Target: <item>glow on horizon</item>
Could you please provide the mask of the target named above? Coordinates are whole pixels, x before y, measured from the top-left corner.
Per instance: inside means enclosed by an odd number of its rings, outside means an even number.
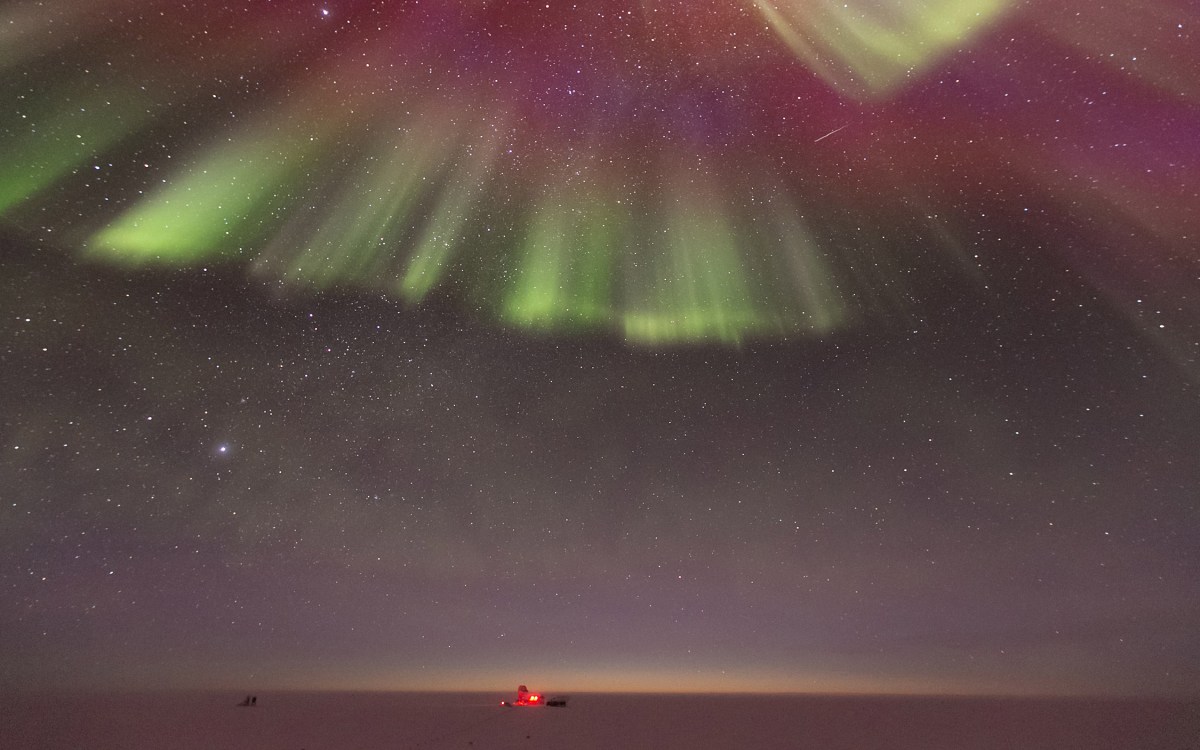
[[[1054,673],[1054,660],[1048,659],[1041,669],[1027,669],[1027,658],[1002,667],[1000,659],[990,659],[972,669],[946,669],[944,675],[936,672],[949,653],[926,654],[924,666],[905,670],[897,664],[872,666],[869,660],[857,658],[836,666],[833,659],[816,659],[829,666],[791,671],[774,666],[757,669],[743,666],[679,668],[646,668],[643,661],[608,663],[594,668],[552,667],[532,661],[527,667],[449,667],[406,669],[403,675],[375,666],[314,667],[310,671],[293,665],[239,680],[199,681],[204,688],[236,690],[239,685],[252,684],[293,691],[495,693],[506,696],[520,683],[546,695],[581,693],[884,695],[928,695],[1060,697],[1121,697],[1156,694],[1153,689],[1129,689],[1097,690],[1095,686],[1102,683],[1090,675]]]
[[[1035,685],[1017,679],[1003,681],[938,679],[849,677],[838,674],[790,680],[763,680],[750,675],[713,675],[705,676],[639,675],[633,672],[604,678],[585,677],[539,678],[535,669],[526,673],[515,670],[513,677],[478,680],[432,677],[427,680],[374,680],[335,679],[312,681],[265,682],[263,689],[309,692],[493,693],[502,697],[512,693],[517,683],[524,683],[547,695],[606,694],[715,695],[973,696],[989,697],[1135,697],[1147,694],[1127,691],[1098,691],[1094,687],[1075,684]],[[236,691],[248,683],[228,680],[201,685],[203,689]],[[191,689],[192,685],[179,685],[178,689]]]

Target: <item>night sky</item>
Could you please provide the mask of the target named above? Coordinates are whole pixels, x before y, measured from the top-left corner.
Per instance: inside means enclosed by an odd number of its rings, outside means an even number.
[[[1185,0],[721,0],[564,3],[43,0],[0,5],[0,687],[511,690],[519,681],[547,690],[1200,694],[1200,9]]]

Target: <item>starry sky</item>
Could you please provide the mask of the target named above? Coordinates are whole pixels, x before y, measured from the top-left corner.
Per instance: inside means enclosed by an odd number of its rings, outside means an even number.
[[[1200,362],[1200,11],[1184,0],[848,0],[501,2],[29,0],[0,3],[0,663],[0,687],[202,687],[509,690],[520,681],[545,689],[1197,695],[1200,678]]]

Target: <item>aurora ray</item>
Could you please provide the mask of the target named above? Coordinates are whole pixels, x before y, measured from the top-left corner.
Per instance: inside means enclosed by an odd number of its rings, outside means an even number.
[[[913,79],[922,75],[948,55],[968,45],[974,36],[990,27],[1010,9],[1014,0],[895,0],[873,3],[807,2],[803,0],[754,0],[754,4],[775,31],[801,59],[831,85],[848,94],[867,97],[887,96]]]

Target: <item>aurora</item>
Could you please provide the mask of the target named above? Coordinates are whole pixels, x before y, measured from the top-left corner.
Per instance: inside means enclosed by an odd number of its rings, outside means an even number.
[[[1068,170],[1097,172],[1100,185],[1146,183],[1148,174],[1124,154],[1096,155],[1070,166],[1049,130],[1070,129],[1086,141],[1137,128],[1137,114],[1102,120],[1028,96],[1035,69],[1007,64],[995,40],[1018,29],[1030,45],[1068,45],[1087,53],[1113,43],[1062,24],[1070,4],[912,0],[836,3],[763,0],[711,2],[684,10],[668,3],[557,5],[517,12],[500,4],[350,2],[304,11],[258,2],[182,9],[152,0],[123,0],[85,7],[61,0],[37,14],[19,2],[0,12],[2,93],[15,104],[0,117],[0,213],[11,227],[39,229],[92,260],[135,268],[229,265],[255,277],[297,288],[379,290],[409,305],[445,296],[502,324],[535,331],[607,331],[644,344],[819,336],[867,321],[917,314],[946,274],[966,283],[977,276],[964,226],[1001,181],[1021,183],[1038,201],[1082,199],[1107,205],[1118,223],[1155,232],[1169,255],[1189,230],[1125,192],[1107,193],[1062,180]],[[1164,72],[1180,45],[1141,49],[1128,66],[1095,70],[1115,85],[1170,91],[1167,116],[1195,100],[1194,81]],[[1161,1],[1149,8],[1185,28],[1197,14]],[[1152,176],[1145,188],[1161,202],[1174,199]],[[1120,275],[1112,260],[1099,260],[1098,276]]]

